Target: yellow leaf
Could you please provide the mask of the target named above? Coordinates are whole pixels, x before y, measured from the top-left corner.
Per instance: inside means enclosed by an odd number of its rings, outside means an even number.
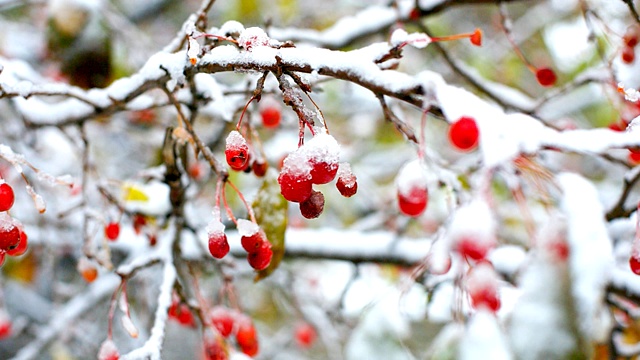
[[[130,184],[125,184],[124,187],[124,200],[127,201],[136,201],[147,202],[149,199],[147,195],[140,189]]]

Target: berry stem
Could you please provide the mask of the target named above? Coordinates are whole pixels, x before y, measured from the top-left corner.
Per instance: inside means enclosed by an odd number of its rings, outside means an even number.
[[[249,100],[244,107],[239,119],[239,120],[236,126],[236,130],[241,133],[241,126],[244,115],[249,106],[254,99],[256,99],[256,95],[253,95]]]
[[[223,189],[221,193],[222,194],[222,198],[227,215],[237,227],[237,220],[233,214],[233,213],[227,201],[225,190]],[[225,182],[225,185],[230,182],[226,181],[228,182]]]
[[[468,38],[474,36],[475,32],[470,32],[472,33],[466,33],[450,35],[446,36],[436,37],[430,37],[432,42],[436,42],[451,41],[463,39]]]
[[[194,39],[203,38],[201,37],[209,38],[213,38],[218,40],[227,41],[231,42],[237,45],[238,43],[235,39],[222,36],[213,34],[206,33],[202,33],[191,37]]]
[[[252,208],[251,208],[243,195],[239,190],[232,182],[228,181],[227,180],[227,184],[235,191],[247,210],[247,212],[252,222],[256,223],[257,225],[257,219],[256,221],[255,215]]]
[[[110,341],[112,339],[113,329],[113,319],[114,319],[118,296],[125,285],[126,279],[122,276],[120,285],[116,289],[112,295],[110,302],[110,306],[108,316],[108,332],[107,337]]]

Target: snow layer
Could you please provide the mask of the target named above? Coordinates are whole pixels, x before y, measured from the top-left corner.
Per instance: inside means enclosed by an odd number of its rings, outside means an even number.
[[[486,359],[499,360],[508,360],[513,358],[508,348],[507,343],[498,323],[496,318],[488,312],[482,310],[475,313],[467,325],[466,331],[460,342],[457,359],[464,360]]]
[[[605,288],[610,277],[614,262],[611,242],[606,227],[603,208],[600,202],[596,188],[587,180],[579,175],[568,173],[562,173],[556,177],[563,192],[563,196],[560,207],[567,219],[567,235],[570,248],[570,271],[573,282],[572,292],[576,302],[580,327],[584,334],[591,337],[602,333],[600,326],[608,325],[597,322],[604,310],[603,305]]]

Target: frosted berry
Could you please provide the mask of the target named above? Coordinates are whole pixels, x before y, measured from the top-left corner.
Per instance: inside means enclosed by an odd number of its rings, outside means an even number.
[[[300,203],[300,211],[303,217],[309,219],[313,219],[319,217],[323,211],[325,201],[324,196],[321,192],[317,191],[313,191],[310,197],[306,200]]]
[[[624,63],[628,64],[632,64],[635,60],[635,49],[631,47],[624,47],[622,50],[621,55],[621,59]]]
[[[205,333],[203,341],[204,349],[204,360],[228,360],[229,356],[226,342],[224,340],[221,336],[217,334],[213,334],[209,329]]]
[[[263,125],[268,128],[273,128],[277,127],[280,123],[281,119],[281,112],[279,107],[270,104],[264,107],[260,110],[260,113],[262,120]]]
[[[427,178],[424,169],[420,160],[416,159],[405,164],[399,171],[396,178],[397,193],[398,205],[401,212],[408,216],[416,217],[423,213],[427,206],[428,200]]]
[[[312,139],[308,141],[302,149],[308,160],[311,167],[310,171],[312,183],[317,184],[325,184],[331,182],[336,176],[339,166],[340,146],[334,137],[326,133],[322,132],[315,135]]]
[[[210,232],[208,235],[208,247],[210,254],[215,258],[220,259],[229,254],[230,248],[226,234],[223,232],[215,231],[217,232]]]
[[[549,68],[538,68],[535,74],[537,80],[540,85],[547,87],[553,86],[556,82],[557,81],[557,77],[554,71]]]
[[[118,239],[120,231],[120,227],[119,223],[115,222],[111,222],[106,225],[104,230],[106,238],[111,241],[114,241]]]
[[[314,327],[307,323],[302,323],[296,327],[295,332],[295,338],[297,345],[301,348],[306,349],[311,347],[315,341],[317,337],[317,333]]]
[[[6,312],[7,311],[2,310],[1,312],[0,310],[0,340],[4,339],[10,336],[12,332],[12,324],[11,320]]]
[[[20,242],[20,229],[14,224],[8,222],[0,226],[0,250],[5,251],[16,248]]]
[[[110,339],[106,339],[102,344],[99,350],[98,355],[98,360],[119,360],[120,355],[118,350],[114,342]]]
[[[249,356],[255,356],[258,351],[258,342],[257,333],[254,325],[250,318],[245,315],[237,321],[236,341],[241,349],[243,353]]]
[[[226,139],[226,143],[225,154],[227,163],[233,170],[242,171],[249,167],[249,147],[244,137],[236,130],[230,132]]]
[[[476,147],[478,143],[479,131],[476,122],[473,118],[464,115],[455,122],[451,124],[448,135],[451,143],[458,149],[464,151],[470,150]]]
[[[261,245],[259,249],[254,252],[248,253],[247,258],[248,262],[251,267],[258,271],[266,269],[269,265],[273,256],[273,252],[271,248],[271,244],[267,241],[264,241]]]
[[[7,255],[14,256],[19,256],[25,253],[27,249],[28,245],[28,238],[25,232],[24,231],[20,231],[20,241],[16,247],[8,249],[7,251]]]
[[[222,336],[226,338],[233,332],[234,324],[234,318],[233,314],[230,309],[222,306],[216,306],[210,310],[209,314],[209,318],[212,324],[219,332]]]
[[[340,163],[337,175],[338,179],[336,183],[336,187],[342,196],[346,197],[350,197],[356,194],[357,190],[357,180],[351,169],[351,166],[347,163]]]
[[[467,276],[466,282],[466,286],[470,299],[471,306],[476,309],[484,308],[495,313],[500,309],[501,305],[498,288],[498,276],[490,263],[484,262],[471,269]]]
[[[456,250],[463,258],[478,261],[485,259],[488,253],[492,247],[490,243],[478,241],[474,238],[470,236],[466,236],[468,237],[463,237],[458,240],[456,246]]]
[[[15,195],[13,190],[11,186],[4,181],[0,186],[0,211],[8,211],[13,206],[15,199]]]
[[[405,193],[399,190],[397,195],[399,208],[402,213],[408,216],[416,217],[423,213],[427,206],[428,198],[428,191],[426,188],[418,187],[414,187]]]
[[[630,26],[626,31],[623,37],[623,41],[626,46],[631,48],[635,47],[638,43],[639,38],[640,34],[640,28],[637,26]]]
[[[501,306],[501,302],[496,288],[486,287],[470,294],[471,306],[476,309],[485,308],[494,313],[498,311]]]
[[[631,256],[629,260],[630,269],[631,269],[634,274],[639,275],[640,275],[640,259],[634,256]]]

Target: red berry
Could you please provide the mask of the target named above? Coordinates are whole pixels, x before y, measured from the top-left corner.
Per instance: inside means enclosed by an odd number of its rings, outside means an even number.
[[[640,28],[637,27],[639,26],[630,26],[627,30],[623,37],[623,41],[626,46],[631,48],[635,47],[638,43],[638,38],[640,34]]]
[[[169,317],[175,320],[182,325],[187,326],[195,326],[195,320],[193,315],[187,305],[178,301],[174,301],[171,305],[168,310]]]
[[[353,173],[349,164],[347,163],[341,163],[337,174],[338,178],[336,186],[341,195],[345,197],[350,197],[356,194],[357,190],[357,181],[356,177]]]
[[[221,336],[217,334],[213,334],[209,329],[205,333],[203,340],[204,350],[204,360],[228,360],[229,357],[228,354],[227,344]]]
[[[4,263],[6,258],[6,252],[0,250],[0,265],[1,267]]]
[[[412,20],[419,20],[421,15],[421,12],[419,8],[413,8],[409,14],[409,19]]]
[[[316,339],[317,335],[316,331],[314,327],[307,323],[303,323],[298,325],[295,331],[295,336],[296,342],[299,347],[306,349],[312,346]]]
[[[463,116],[450,125],[448,136],[451,143],[458,149],[464,151],[470,150],[477,146],[479,137],[479,131],[476,122],[473,118],[467,116]]]
[[[234,130],[230,132],[226,139],[226,143],[225,154],[227,163],[233,170],[242,171],[249,167],[249,150],[247,142],[239,132]]]
[[[262,120],[264,126],[268,128],[273,128],[278,126],[281,120],[281,113],[279,107],[273,105],[269,105],[262,108],[260,112]]]
[[[119,223],[115,222],[111,222],[106,225],[104,232],[105,232],[105,234],[106,238],[111,241],[114,241],[118,239],[120,231],[120,227]]]
[[[242,351],[249,356],[253,356],[257,354],[258,350],[258,344],[257,333],[253,323],[250,318],[245,315],[240,318],[237,323],[236,340]]]
[[[554,71],[549,68],[541,68],[536,71],[536,78],[540,85],[547,87],[552,86],[556,83],[557,77]]]
[[[20,229],[12,223],[7,222],[0,227],[0,250],[5,251],[16,248],[20,242]]]
[[[8,211],[13,205],[15,201],[15,195],[13,190],[11,186],[4,181],[0,186],[0,211]]]
[[[477,46],[481,46],[482,44],[482,31],[478,28],[476,28],[474,32],[470,37],[470,41],[473,45]]]
[[[208,235],[208,248],[211,255],[215,258],[220,259],[229,254],[230,248],[226,234],[223,232],[215,231],[217,232],[210,232]]]
[[[98,271],[95,265],[91,261],[84,257],[78,261],[77,268],[84,280],[88,283],[94,282],[98,275]]]
[[[466,286],[471,302],[471,306],[476,309],[484,308],[495,313],[500,309],[501,305],[498,289],[498,276],[490,263],[484,262],[477,265],[469,271],[466,280]]]
[[[300,203],[300,211],[303,217],[310,219],[318,218],[323,211],[325,201],[324,196],[321,192],[317,191],[313,191],[311,196],[306,200]]]
[[[12,327],[12,323],[7,313],[3,310],[1,311],[0,312],[0,340],[4,339],[10,336],[11,334]]]
[[[463,258],[478,261],[485,259],[489,251],[492,247],[490,243],[477,241],[475,238],[467,236],[460,239],[457,242],[456,250]]]
[[[271,244],[267,241],[264,241],[259,249],[254,252],[248,253],[247,258],[248,262],[251,267],[258,271],[266,269],[269,265],[273,256],[273,252],[271,248]]]
[[[624,63],[629,64],[633,63],[635,60],[635,49],[631,47],[624,47],[622,50],[621,55],[621,59]]]
[[[221,306],[215,306],[209,313],[209,317],[212,324],[220,333],[224,338],[228,337],[232,333],[234,325],[234,318],[231,310],[225,307]]]
[[[331,163],[321,160],[322,161],[314,160],[313,158],[309,160],[312,166],[311,172],[312,184],[325,184],[331,182],[335,177],[337,173],[338,169],[338,163]]]
[[[640,275],[640,259],[634,256],[631,256],[629,260],[630,269],[631,269],[634,274],[639,275]]]
[[[309,198],[312,192],[312,183],[309,175],[301,173],[296,173],[283,169],[278,178],[278,182],[280,185],[281,193],[286,200],[293,202],[301,202]]]
[[[140,234],[143,228],[146,224],[146,220],[144,215],[136,214],[133,217],[133,224],[134,232],[138,235]]]
[[[20,241],[18,245],[14,248],[11,248],[7,250],[7,254],[11,256],[19,256],[25,253],[27,249],[28,245],[28,238],[25,232],[24,231],[20,231]]]
[[[629,151],[628,156],[629,162],[634,165],[640,164],[640,153],[636,153],[631,151]]]
[[[471,305],[473,308],[478,309],[483,307],[495,313],[501,308],[501,302],[497,290],[489,287],[485,287],[475,292],[470,293]]]
[[[268,168],[268,163],[261,159],[253,162],[252,167],[252,169],[254,173],[257,177],[262,177],[265,175]]]
[[[419,187],[412,187],[408,192],[404,192],[399,190],[397,195],[398,199],[398,204],[400,209],[402,213],[408,216],[416,217],[423,213],[427,206],[428,198],[428,192],[427,188]]]

